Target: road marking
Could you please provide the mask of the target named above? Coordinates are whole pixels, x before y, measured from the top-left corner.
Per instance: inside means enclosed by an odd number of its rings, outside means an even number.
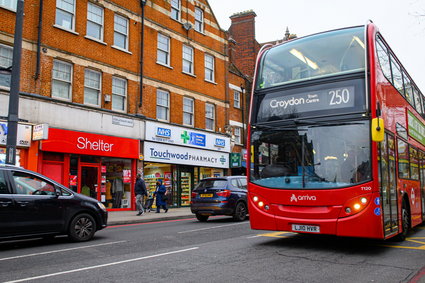
[[[111,242],[93,245],[78,247],[71,248],[58,250],[43,252],[30,254],[17,256],[10,257],[4,258],[0,258],[0,261],[3,261],[8,260],[21,258],[35,256],[48,254],[61,252],[75,250],[89,248],[101,246],[109,245],[126,242],[127,241],[117,241],[115,242]]]
[[[408,249],[425,250],[425,237],[409,237],[407,238],[406,238],[405,242],[409,242],[418,244],[422,244],[419,246],[409,246],[391,245],[383,245],[381,246],[395,248]]]
[[[290,235],[283,236],[281,235],[290,234],[294,235],[297,233],[287,232],[273,232],[271,233],[259,234],[258,236],[270,237],[279,238],[288,238],[286,237]]]
[[[247,239],[258,238],[258,237],[262,237],[262,235],[253,235],[255,236],[251,236],[247,237]]]
[[[231,226],[244,224],[248,224],[250,222],[242,222],[240,223],[236,223],[232,224],[222,225],[210,227],[197,229],[185,231],[178,232],[178,234],[188,233],[192,232],[196,232],[200,231],[213,229],[225,227]]]
[[[20,279],[4,282],[5,283],[14,283],[45,278],[61,275],[78,272],[105,267],[122,264],[132,262],[159,257],[169,255],[195,250],[200,248],[198,247],[194,247],[192,248],[191,248],[180,250],[163,253],[154,255],[147,256],[131,259],[104,264],[92,266],[76,269],[65,271],[54,273],[31,277]]]
[[[186,221],[196,219],[194,218],[185,218],[185,219],[167,220],[160,221],[144,222],[139,223],[125,224],[119,224],[106,227],[106,229],[113,228],[125,227],[130,226],[135,226],[144,225],[153,224],[164,223],[173,222]]]

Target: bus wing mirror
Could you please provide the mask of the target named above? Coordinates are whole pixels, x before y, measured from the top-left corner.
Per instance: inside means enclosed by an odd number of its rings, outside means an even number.
[[[372,118],[371,129],[372,140],[376,142],[382,142],[384,139],[384,132],[385,134],[384,127],[384,120],[381,118],[374,118],[373,120]]]

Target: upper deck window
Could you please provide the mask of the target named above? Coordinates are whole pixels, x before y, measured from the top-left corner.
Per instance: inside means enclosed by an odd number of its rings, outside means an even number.
[[[336,75],[361,71],[365,69],[365,53],[364,26],[333,31],[310,36],[287,42],[279,46],[269,49],[264,55],[260,64],[256,88],[260,89],[327,76]]]

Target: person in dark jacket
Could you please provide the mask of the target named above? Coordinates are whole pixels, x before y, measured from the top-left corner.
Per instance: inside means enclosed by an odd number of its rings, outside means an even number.
[[[141,177],[141,174],[137,174],[135,187],[136,201],[136,206],[138,210],[138,212],[137,216],[144,214],[144,206],[143,208],[144,200],[145,196],[147,196],[147,191],[146,186],[144,181]]]
[[[160,213],[160,208],[162,207],[165,211],[166,214],[168,210],[165,200],[164,202],[164,196],[166,192],[166,189],[161,180],[158,180],[156,183],[156,190],[154,194],[156,197],[156,205],[157,209],[156,213]]]

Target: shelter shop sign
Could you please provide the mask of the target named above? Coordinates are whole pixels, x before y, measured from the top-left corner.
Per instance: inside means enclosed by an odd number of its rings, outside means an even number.
[[[229,168],[229,155],[228,153],[212,151],[202,150],[184,147],[148,142],[144,142],[144,153],[145,161],[169,163],[174,164],[221,168]]]
[[[164,143],[198,148],[202,149],[219,151],[230,152],[230,138],[223,135],[219,135],[205,132],[198,131],[188,128],[181,127],[152,122],[146,122],[146,130],[145,139],[148,141]]]
[[[41,141],[41,150],[48,151],[91,155],[115,157],[128,158],[139,158],[139,140],[117,137],[100,135],[88,133],[57,129],[49,128],[49,139]]]

